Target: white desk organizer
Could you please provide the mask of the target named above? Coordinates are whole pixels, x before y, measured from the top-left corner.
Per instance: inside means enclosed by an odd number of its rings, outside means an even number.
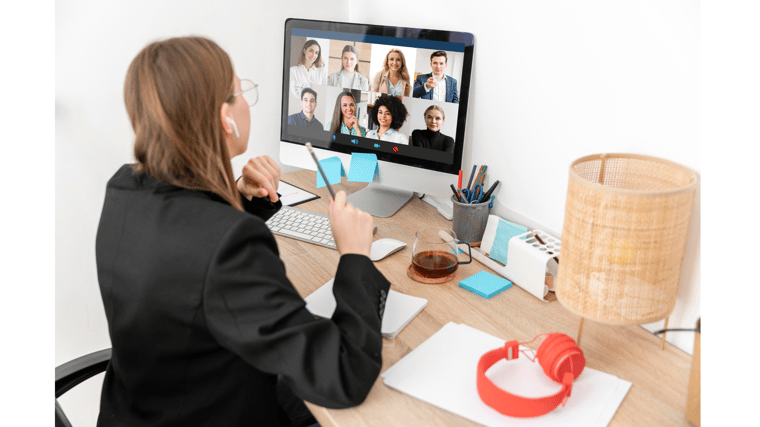
[[[530,231],[511,238],[508,244],[508,262],[506,266],[489,258],[483,249],[473,248],[472,252],[473,257],[544,302],[548,302],[546,298],[550,288],[545,284],[547,272],[556,278],[559,264],[552,258],[560,256],[561,241],[540,230],[535,230],[544,245],[539,242]],[[490,247],[483,248],[490,251]]]

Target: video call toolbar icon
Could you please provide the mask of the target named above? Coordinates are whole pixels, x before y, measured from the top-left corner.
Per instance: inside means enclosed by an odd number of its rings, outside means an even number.
[[[396,146],[395,146],[391,149],[395,152],[398,152],[399,150],[400,149]]]
[[[351,139],[351,143],[356,145],[357,143],[358,145],[358,139]]]
[[[378,143],[374,143],[374,148],[380,148],[380,145]]]
[[[332,140],[335,141],[336,139],[336,135],[332,135]]]

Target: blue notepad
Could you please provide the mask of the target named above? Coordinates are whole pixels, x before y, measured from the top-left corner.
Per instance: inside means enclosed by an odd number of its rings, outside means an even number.
[[[353,182],[365,182],[370,183],[379,175],[377,155],[373,153],[352,153],[351,159],[351,163],[348,175],[347,180]]]
[[[513,282],[485,271],[482,271],[459,282],[459,286],[472,292],[489,299],[493,296],[511,287]]]
[[[321,167],[327,177],[328,180],[331,185],[336,185],[341,183],[341,177],[346,176],[342,163],[338,157],[334,156],[329,158],[323,159],[319,161]],[[320,188],[326,186],[321,174],[317,170],[316,177],[316,188]]]
[[[499,220],[489,256],[492,259],[506,265],[508,264],[508,253],[509,241],[511,238],[527,232],[527,227],[501,219]]]

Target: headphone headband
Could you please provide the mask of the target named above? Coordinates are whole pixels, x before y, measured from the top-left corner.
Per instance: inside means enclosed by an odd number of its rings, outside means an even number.
[[[541,342],[535,355],[546,375],[556,382],[562,384],[562,389],[556,394],[541,398],[526,398],[506,392],[494,384],[485,374],[490,367],[501,359],[512,360],[519,358],[519,343],[515,340],[507,342],[504,347],[489,351],[480,358],[477,369],[477,386],[479,394],[484,403],[505,415],[523,418],[540,416],[550,412],[568,399],[572,389],[572,383],[582,372],[585,367],[585,359],[582,351],[571,337],[557,332],[549,335]]]

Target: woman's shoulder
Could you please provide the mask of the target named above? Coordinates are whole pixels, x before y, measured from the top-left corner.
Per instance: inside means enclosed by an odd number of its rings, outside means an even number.
[[[392,133],[391,134],[394,140],[397,141],[402,141],[404,142],[408,141],[408,137],[397,129],[391,129]]]

